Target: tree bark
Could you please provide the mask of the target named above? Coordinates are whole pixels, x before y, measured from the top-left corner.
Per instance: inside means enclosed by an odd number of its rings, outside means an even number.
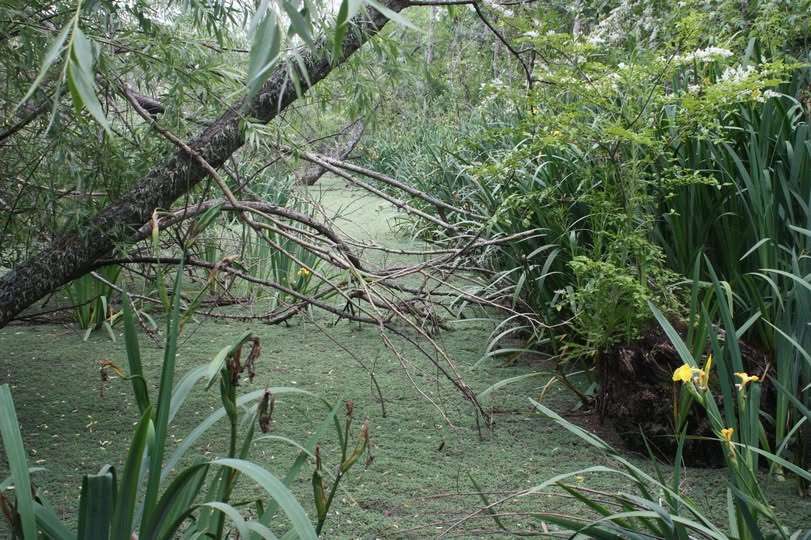
[[[341,131],[330,144],[323,144],[315,152],[324,155],[340,160],[345,160],[352,152],[363,135],[365,127],[362,120],[357,120]],[[296,182],[301,185],[312,186],[327,172],[325,168],[315,164],[309,164],[296,173]]]
[[[149,218],[155,208],[170,208],[171,204],[202,181],[208,174],[194,157],[179,149],[151,170],[137,185],[115,202],[78,227],[63,233],[40,252],[0,277],[0,329],[36,301],[90,270],[97,259],[111,253],[118,243],[127,241]],[[232,105],[212,124],[188,142],[188,146],[214,167],[219,167],[244,144],[239,125],[244,116],[266,123],[270,121],[298,98],[285,65],[279,65],[252,99],[243,98]],[[341,55],[330,63],[329,42],[325,36],[311,52],[302,54],[306,76],[300,76],[300,86],[304,92],[328,75],[335,66],[343,62],[386,24],[389,19],[370,7],[367,12],[359,14],[352,23],[352,29],[345,39]],[[404,0],[383,0],[382,4],[397,13],[407,5]]]

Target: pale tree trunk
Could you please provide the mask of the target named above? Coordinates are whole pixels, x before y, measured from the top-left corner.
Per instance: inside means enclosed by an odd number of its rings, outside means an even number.
[[[492,76],[494,80],[500,78],[500,66],[501,62],[500,55],[502,45],[501,41],[497,38],[495,38],[493,44]]]
[[[343,129],[329,144],[324,144],[314,152],[323,155],[340,160],[345,160],[352,152],[360,140],[364,132],[365,126],[361,120],[357,120]],[[326,169],[318,165],[309,163],[304,167],[295,173],[297,184],[310,186],[315,184],[326,171]]]
[[[421,83],[422,104],[423,112],[427,112],[429,105],[429,86],[426,79],[430,77],[429,67],[433,59],[434,33],[435,18],[437,13],[437,6],[432,6],[425,40],[425,67],[423,79]]]
[[[201,182],[208,175],[200,162],[180,149],[155,167],[127,193],[93,217],[74,229],[63,232],[44,249],[0,277],[0,327],[4,326],[16,316],[39,299],[89,271],[97,259],[109,254],[117,244],[127,242],[148,219],[155,208],[170,208],[174,202]],[[216,169],[244,144],[239,121],[247,116],[266,124],[298,98],[294,86],[287,76],[287,68],[282,65],[275,69],[267,81],[252,99],[243,98],[232,105],[215,121],[186,144]],[[371,7],[368,12],[357,16],[344,42],[342,54],[331,65],[328,51],[330,43],[323,37],[313,52],[301,55],[306,75],[300,77],[301,89],[305,91],[328,75],[335,65],[342,63],[385,25],[388,19]],[[402,0],[383,0],[384,5],[397,13],[408,5]]]
[[[436,6],[431,6],[431,13],[426,39],[425,61],[426,65],[430,65],[433,60],[434,34],[434,27],[439,8]]]
[[[467,88],[463,80],[464,74],[459,68],[462,57],[462,46],[463,40],[460,34],[463,30],[460,30],[458,23],[453,26],[451,41],[449,48],[451,56],[451,67],[449,71],[449,77],[453,80],[455,77],[455,83],[463,88],[467,95]],[[455,102],[457,116],[461,110],[461,103]]]

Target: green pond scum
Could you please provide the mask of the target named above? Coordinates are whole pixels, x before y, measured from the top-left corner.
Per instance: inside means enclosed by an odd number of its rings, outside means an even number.
[[[326,538],[430,538],[482,506],[479,491],[492,501],[560,474],[595,465],[610,465],[609,459],[535,411],[527,398],[538,399],[549,378],[541,376],[525,379],[492,392],[482,402],[493,418],[492,430],[477,420],[472,406],[430,363],[403,340],[392,336],[392,344],[403,354],[400,359],[387,348],[376,329],[317,314],[296,318],[288,325],[273,326],[199,318],[185,327],[177,352],[177,380],[187,371],[209,361],[230,338],[250,329],[263,345],[253,382],[241,381],[240,395],[267,386],[293,386],[314,392],[334,405],[351,399],[357,426],[368,418],[373,462],[353,468],[341,484],[321,535]],[[105,463],[120,466],[139,415],[130,384],[108,369],[106,377],[99,375],[102,361],[126,367],[122,328],[115,326],[116,342],[101,330],[82,341],[82,331],[69,325],[13,325],[0,330],[0,381],[11,386],[31,466],[47,468],[47,473],[33,474],[34,482],[67,521],[75,524],[82,475],[96,472]],[[479,319],[453,322],[435,338],[449,353],[466,382],[478,393],[503,379],[545,369],[543,362],[522,358],[508,366],[493,360],[477,364],[485,351],[494,322]],[[341,211],[350,232],[392,246],[414,246],[392,227],[398,213],[375,198],[364,198],[330,178],[310,191],[328,210]],[[303,442],[325,418],[328,409],[312,400],[281,395],[275,401],[271,434]],[[687,468],[680,489],[710,516],[719,519],[726,513],[724,470]],[[572,512],[573,500],[560,492],[520,497],[503,510],[512,530],[540,531],[540,524],[527,512]],[[188,432],[220,405],[216,388],[192,392],[170,428],[170,448],[179,444]],[[786,524],[798,526],[811,522],[811,500],[797,498],[793,482],[766,481],[768,495]],[[280,439],[255,441],[251,457],[278,476],[283,476],[299,451]],[[564,387],[553,385],[543,394],[543,404],[611,439],[609,426],[600,426],[593,417],[573,412],[576,401]],[[145,374],[155,392],[162,355],[162,340],[140,335]],[[223,455],[229,444],[224,421],[196,443],[196,454],[210,459]],[[502,536],[492,518],[483,513],[450,532],[450,537]],[[315,464],[309,463],[290,487],[314,517],[310,477]],[[595,474],[573,479],[595,489],[613,491],[624,489],[614,478]],[[341,461],[334,435],[321,443],[320,454],[327,470]],[[251,486],[239,484],[232,501],[251,500]],[[385,417],[368,370],[373,371],[385,403]],[[635,464],[653,470],[645,456],[630,456]],[[0,461],[0,478],[8,476],[7,463]]]

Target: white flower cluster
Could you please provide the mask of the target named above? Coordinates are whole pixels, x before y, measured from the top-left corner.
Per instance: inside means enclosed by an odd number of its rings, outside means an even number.
[[[599,22],[588,38],[588,42],[593,45],[598,45],[606,43],[614,44],[620,42],[626,35],[626,21],[630,19],[632,13],[631,4],[626,0],[611,11],[608,16]]]
[[[731,67],[726,68],[719,78],[717,82],[736,83],[744,81],[750,77],[754,72],[754,68],[750,66],[745,67],[741,66]]]
[[[510,18],[514,16],[514,12],[510,9],[500,4],[494,0],[484,0],[484,2],[488,7],[492,9],[496,12],[505,17],[510,17]]]
[[[597,24],[587,39],[590,44],[595,45],[609,44],[616,45],[631,36],[637,36],[639,40],[646,39],[650,45],[657,40],[659,21],[648,0],[623,0],[620,4],[611,10],[608,15]]]
[[[769,89],[764,91],[763,93],[759,93],[755,98],[759,103],[765,103],[768,99],[781,97],[785,95]]]
[[[715,47],[708,47],[703,49],[698,49],[685,55],[676,56],[674,59],[677,63],[689,63],[695,61],[702,63],[710,62],[729,57],[733,55],[732,51],[723,48]]]

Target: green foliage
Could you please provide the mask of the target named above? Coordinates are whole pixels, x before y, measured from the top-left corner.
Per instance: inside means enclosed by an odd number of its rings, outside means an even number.
[[[589,374],[592,359],[614,346],[634,341],[658,318],[692,374],[713,375],[724,398],[719,405],[698,378],[684,381],[678,403],[680,413],[701,405],[727,453],[730,535],[742,538],[765,536],[761,520],[781,531],[757,478],[759,457],[804,479],[797,439],[811,403],[811,284],[811,154],[807,83],[809,2],[711,0],[659,3],[638,0],[475,4],[501,34],[482,33],[476,11],[453,6],[415,15],[415,25],[372,0],[321,4],[303,0],[264,1],[249,5],[216,2],[160,5],[100,3],[3,6],[1,70],[9,81],[2,105],[10,130],[20,121],[30,140],[0,154],[0,165],[10,172],[0,192],[5,214],[0,236],[2,265],[11,267],[128,190],[171,145],[119,107],[122,84],[161,98],[161,124],[183,139],[221,112],[223,96],[254,96],[279,65],[300,94],[303,54],[296,46],[328,49],[337,65],[355,13],[373,8],[401,22],[351,61],[302,105],[321,107],[317,122],[309,123],[301,111],[290,111],[281,127],[258,126],[244,117],[245,154],[224,168],[239,191],[269,167],[271,180],[253,191],[254,197],[312,216],[312,208],[290,198],[289,163],[267,164],[266,154],[277,145],[296,146],[348,116],[375,111],[373,138],[362,147],[363,162],[461,210],[448,213],[420,200],[416,208],[454,226],[450,231],[424,219],[405,219],[399,224],[413,235],[454,250],[464,238],[513,239],[469,254],[475,274],[455,304],[460,314],[475,300],[509,313],[493,333],[485,358],[531,350],[551,354],[560,377],[571,360]],[[164,368],[156,400],[142,374],[131,305],[123,301],[130,374],[141,416],[122,475],[107,467],[84,479],[79,536],[129,535],[137,526],[142,537],[165,536],[183,524],[192,532],[222,538],[227,520],[240,536],[265,535],[273,510],[281,506],[302,537],[320,531],[340,478],[369,446],[365,427],[353,449],[349,441],[351,410],[338,430],[342,455],[331,487],[314,441],[290,469],[297,472],[310,454],[317,461],[312,483],[318,522],[313,528],[282,482],[246,460],[256,421],[268,421],[273,402],[271,393],[235,394],[239,370],[251,369],[260,345],[250,334],[242,335],[211,362],[174,385],[174,347],[182,326],[209,293],[216,300],[232,291],[219,270],[229,263],[277,286],[270,306],[293,305],[302,294],[329,299],[312,275],[326,271],[307,243],[305,228],[270,226],[260,234],[213,207],[176,236],[161,235],[155,216],[150,254],[157,259],[182,250],[215,267],[190,302],[168,286],[164,271],[146,275],[145,292],[157,295],[170,314]],[[637,495],[608,496],[620,513],[570,486],[562,488],[604,519],[593,522],[543,515],[545,521],[598,537],[710,537],[726,535],[678,492],[679,456],[671,483],[653,479],[623,460],[620,473],[634,482]],[[223,407],[194,430],[171,456],[165,456],[168,425],[195,381],[218,383]],[[744,369],[738,340],[745,337],[773,358],[776,407],[773,423],[760,408],[758,385],[736,380]],[[109,286],[84,276],[67,287],[80,325],[87,330],[112,323]],[[167,485],[165,476],[197,439],[220,418],[228,418],[230,441],[228,457],[187,467]],[[32,526],[66,536],[41,495],[17,494],[13,529],[30,535]],[[228,500],[238,476],[264,486],[276,500],[247,521]],[[12,409],[4,406],[3,433],[17,486],[25,486],[26,468]],[[608,446],[537,405],[544,413],[618,460]],[[667,321],[686,319],[689,334],[683,342]],[[190,193],[190,204],[209,197],[210,184]],[[501,347],[508,337],[522,337],[523,345]],[[241,364],[242,349],[251,344],[247,364]],[[715,372],[702,356],[711,349]],[[74,113],[62,102],[69,93]]]
[[[648,299],[648,290],[634,275],[627,273],[626,269],[615,265],[609,262],[595,261],[583,256],[577,256],[569,264],[574,276],[573,292],[566,299],[574,305],[572,311],[581,314],[576,321],[576,329],[589,344],[598,350],[602,350],[611,345],[618,335],[626,341],[634,338],[638,329],[644,325],[648,318],[644,310],[645,303]]]
[[[303,450],[283,481],[249,460],[257,423],[264,433],[270,429],[275,395],[297,394],[315,398],[313,394],[296,388],[274,387],[237,397],[238,382],[243,375],[254,376],[261,350],[259,339],[249,333],[240,336],[218,354],[210,363],[191,370],[178,384],[174,385],[174,369],[180,318],[179,301],[183,266],[177,272],[172,310],[167,321],[166,342],[157,399],[151,401],[144,379],[131,307],[125,302],[125,334],[131,381],[142,416],[134,429],[132,441],[122,470],[118,473],[112,466],[104,466],[99,473],[84,476],[79,503],[78,531],[71,531],[61,522],[43,494],[33,488],[9,386],[0,385],[0,430],[12,473],[11,482],[4,482],[1,497],[14,538],[111,538],[129,540],[136,530],[139,538],[171,538],[180,531],[185,535],[200,535],[212,538],[226,538],[237,532],[244,538],[275,538],[272,527],[289,527],[289,534],[301,538],[316,538],[341,479],[368,448],[368,424],[361,427],[357,447],[348,454],[352,407],[348,405],[344,426],[338,421],[332,408],[322,429],[304,445],[294,444]],[[304,509],[287,487],[315,448],[317,459],[316,473],[320,475],[321,463],[316,443],[333,424],[342,450],[341,466],[333,479],[329,500],[316,500],[319,511],[317,527],[313,526]],[[222,406],[185,438],[182,446],[165,459],[169,446],[167,435],[172,420],[195,385],[205,379],[208,387],[219,384]],[[170,482],[167,477],[194,442],[223,417],[227,417],[230,435],[229,451],[225,457],[206,461],[197,460],[192,464],[177,470]],[[229,497],[240,478],[254,482],[266,495],[256,501],[256,517],[246,519]],[[270,523],[279,508],[287,520],[284,524]],[[243,350],[248,344],[251,350],[243,356]]]
[[[108,266],[100,269],[96,272],[105,282],[90,274],[78,278],[66,286],[65,290],[71,303],[74,316],[80,328],[86,330],[84,338],[86,341],[93,330],[104,327],[112,339],[115,340],[111,327],[118,317],[113,311],[110,305],[115,284],[120,273],[121,268],[117,266]]]
[[[601,452],[616,466],[595,466],[580,470],[562,473],[522,493],[540,493],[559,488],[571,495],[586,511],[595,513],[597,517],[593,519],[571,514],[533,513],[535,517],[562,530],[604,539],[646,538],[651,537],[678,540],[689,538],[724,539],[779,538],[801,538],[805,531],[790,531],[779,523],[763,494],[751,466],[743,461],[738,454],[759,455],[774,463],[786,463],[779,456],[738,441],[728,442],[719,430],[719,442],[728,454],[730,461],[730,472],[726,488],[729,506],[728,521],[722,524],[714,522],[706,516],[706,510],[699,501],[690,499],[681,493],[682,465],[680,457],[684,434],[680,434],[680,444],[670,478],[666,479],[658,467],[655,477],[649,474],[623,456],[597,436],[572,423],[538,402],[531,400],[538,411]],[[632,485],[628,491],[612,492],[592,489],[570,480],[595,473],[614,476]],[[794,472],[804,478],[811,479],[807,471],[793,467]]]
[[[484,359],[536,349],[560,361],[593,357],[617,344],[631,342],[654,323],[646,304],[658,304],[666,319],[687,321],[689,347],[682,348],[697,359],[710,347],[724,388],[724,412],[707,408],[708,416],[735,430],[737,442],[756,449],[739,452],[740,467],[731,463],[730,503],[735,509],[735,526],[753,528],[748,519],[772,519],[756,476],[761,439],[774,440],[773,470],[785,470],[781,460],[801,465],[804,452],[796,436],[810,401],[809,342],[811,203],[807,47],[809,16],[808,2],[683,2],[667,4],[624,2],[532,5],[512,8],[490,4],[485,9],[508,39],[524,48],[523,58],[537,62],[530,82],[510,65],[488,71],[489,56],[471,73],[478,88],[462,97],[461,85],[449,99],[466,103],[465,116],[455,117],[462,139],[443,135],[442,121],[433,131],[421,127],[429,120],[415,113],[415,134],[387,138],[366,149],[366,159],[443,200],[490,218],[485,223],[458,221],[471,236],[505,237],[532,231],[536,234],[478,254],[477,264],[492,272],[467,291],[487,304],[503,306],[508,315],[494,330]],[[745,338],[774,358],[774,383],[778,388],[774,421],[762,424],[756,384],[742,403],[734,373],[744,371],[740,352],[731,336]],[[417,220],[411,230],[426,239],[452,243],[435,225]],[[711,323],[721,324],[728,338],[720,338]],[[498,345],[518,336],[524,344]],[[467,295],[457,305],[470,306]]]
[[[495,504],[505,504],[515,497],[560,490],[572,497],[583,509],[576,513],[531,512],[532,516],[551,527],[592,538],[618,539],[651,537],[669,539],[700,538],[724,539],[803,538],[807,530],[791,530],[780,522],[768,497],[760,468],[763,460],[773,468],[790,472],[802,485],[811,481],[811,473],[785,455],[790,446],[786,439],[774,450],[770,449],[765,435],[770,417],[762,408],[761,387],[765,380],[745,372],[741,349],[742,338],[752,327],[752,321],[741,327],[734,326],[724,290],[711,266],[707,268],[713,278],[708,296],[717,299],[717,315],[711,318],[706,305],[695,304],[700,283],[693,282],[693,310],[700,310],[690,325],[702,331],[690,333],[695,342],[685,342],[661,311],[650,302],[650,309],[685,364],[673,373],[674,394],[674,437],[679,442],[668,479],[652,452],[650,456],[656,475],[651,475],[598,437],[534,400],[529,400],[539,412],[602,453],[612,465],[597,465],[573,471],[565,471],[531,488],[492,503],[481,495],[497,527],[511,533],[510,524],[499,518],[492,509]],[[693,406],[703,409],[725,457],[726,477],[727,519],[723,524],[710,519],[702,502],[685,495],[681,485],[684,475],[682,453],[687,435],[688,412]],[[789,431],[788,438],[800,439],[800,427],[811,418],[811,412],[794,398],[795,393],[776,382],[775,388],[779,395],[797,403],[800,417]],[[629,486],[619,490],[596,490],[583,483],[586,476],[609,475]],[[711,351],[704,359],[696,351]]]
[[[669,478],[665,477],[656,456],[649,454],[656,473],[652,476],[601,439],[536,401],[530,400],[539,412],[601,452],[613,465],[596,465],[584,469],[563,472],[534,487],[497,501],[501,505],[518,496],[562,490],[582,506],[582,511],[558,513],[539,511],[530,514],[549,526],[594,538],[618,539],[655,537],[668,539],[707,538],[728,539],[803,538],[807,530],[792,530],[782,524],[769,500],[760,464],[765,462],[771,469],[789,473],[796,478],[802,492],[811,480],[811,473],[802,466],[802,427],[811,417],[811,413],[796,396],[796,391],[781,384],[779,375],[747,373],[741,351],[743,339],[752,329],[756,316],[737,328],[734,324],[728,294],[712,266],[706,265],[712,280],[702,300],[703,284],[694,278],[692,283],[688,339],[684,340],[662,311],[650,302],[646,303],[684,364],[673,373],[673,425],[677,448]],[[726,471],[727,520],[723,524],[710,519],[702,502],[685,495],[681,486],[684,477],[682,452],[688,433],[688,414],[694,406],[702,409],[724,455]],[[770,448],[771,432],[775,427],[762,399],[762,385],[769,383],[776,392],[778,401],[785,400],[795,405],[793,420],[784,437],[777,435],[777,446]],[[583,483],[586,475],[611,475],[630,486],[621,490],[594,490]],[[797,342],[786,336],[799,353],[804,356],[800,369],[807,369],[811,360]],[[511,531],[509,524],[494,516],[495,524],[506,533]],[[692,273],[699,275],[702,259],[697,259]],[[485,391],[513,382],[510,378]],[[496,505],[484,500],[488,510]],[[787,415],[778,411],[777,419]]]
[[[707,11],[697,1],[656,7],[639,2],[599,4],[587,3],[571,9],[555,5],[510,9],[492,5],[492,15],[515,28],[506,35],[541,56],[536,82],[530,89],[506,66],[490,81],[478,70],[479,93],[465,96],[470,109],[460,121],[464,140],[418,127],[407,137],[379,141],[365,151],[367,159],[441,199],[491,217],[483,229],[478,223],[463,223],[471,234],[506,236],[534,229],[539,235],[486,253],[482,257],[495,275],[477,291],[522,312],[516,329],[547,328],[531,332],[530,344],[562,355],[589,355],[612,344],[631,340],[652,323],[643,302],[653,300],[670,313],[683,313],[683,294],[674,287],[689,273],[697,253],[706,252],[723,280],[737,293],[734,317],[740,324],[759,310],[767,321],[777,321],[787,292],[797,287],[768,269],[790,273],[792,254],[804,251],[806,240],[791,227],[805,228],[807,188],[807,112],[798,100],[808,70],[792,56],[794,48],[773,46],[781,39],[765,39],[763,25],[781,10],[792,22],[781,27],[796,40],[809,16],[799,4],[778,9],[763,1],[743,13],[729,3]],[[426,238],[441,239],[441,232],[429,223],[419,223],[412,230]],[[760,320],[755,325],[765,344],[773,343],[773,332]],[[560,346],[573,336],[582,343]]]
[[[179,138],[186,139],[222,114],[228,102],[254,95],[277,67],[293,85],[288,91],[300,91],[305,85],[302,68],[306,53],[330,48],[336,55],[340,44],[355,32],[355,16],[373,8],[366,1],[347,1],[339,13],[334,13],[332,4],[307,0],[279,0],[256,2],[146,2],[139,0],[126,4],[93,1],[53,2],[13,0],[0,6],[0,34],[7,37],[0,45],[0,78],[7,82],[0,103],[3,119],[0,128],[0,165],[7,173],[0,183],[0,265],[8,269],[37,252],[60,234],[69,232],[130,189],[166,154],[177,149],[133,112],[124,95],[130,91],[151,101],[154,120]],[[244,152],[240,158],[247,168],[257,169],[264,161],[265,153]],[[294,123],[304,137],[312,136],[309,119],[291,118],[284,124]],[[327,43],[316,35],[334,33],[335,43]],[[190,194],[194,199],[210,191],[204,186]],[[332,115],[330,129],[343,119],[342,113]],[[102,227],[118,227],[119,223],[107,222]],[[405,17],[397,16],[397,22],[407,24]]]
[[[313,295],[317,293],[322,283],[320,279],[314,279],[313,272],[323,268],[322,259],[306,246],[308,241],[303,224],[297,222],[292,225],[265,232],[266,238],[260,238],[257,232],[243,225],[241,227],[240,258],[251,274],[261,279],[275,283],[301,294]],[[257,186],[257,192],[264,201],[295,211],[310,218],[314,218],[315,212],[313,206],[303,201],[300,196],[293,194],[292,176],[281,180],[271,180]],[[270,305],[275,308],[286,303],[295,303],[297,299],[295,295],[282,291],[272,291]],[[261,289],[257,287],[248,292],[255,295],[259,293]]]

